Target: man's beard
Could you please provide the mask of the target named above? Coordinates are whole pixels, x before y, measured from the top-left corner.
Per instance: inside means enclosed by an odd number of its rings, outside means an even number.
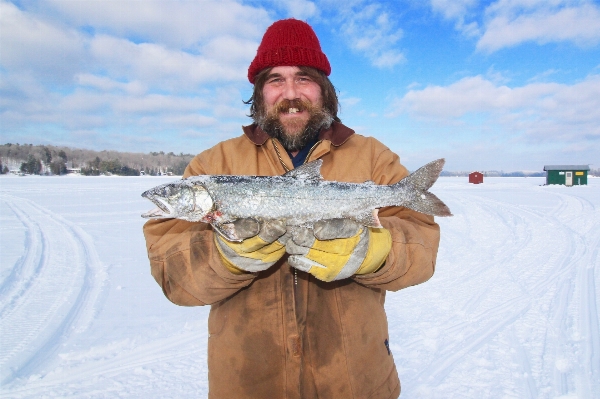
[[[303,148],[314,139],[322,128],[328,128],[333,121],[333,118],[327,110],[320,106],[314,106],[309,102],[298,100],[286,100],[280,102],[267,112],[256,116],[255,121],[261,129],[271,137],[276,138],[280,141],[285,149],[289,151],[297,151]],[[280,113],[285,113],[289,112],[290,108],[295,108],[297,112],[306,111],[310,114],[308,121],[300,120],[297,121],[289,120],[286,127],[280,120]]]

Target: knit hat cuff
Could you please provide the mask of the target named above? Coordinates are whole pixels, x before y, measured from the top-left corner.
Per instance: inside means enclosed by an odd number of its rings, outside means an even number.
[[[328,76],[331,72],[331,67],[327,58],[322,52],[314,49],[295,46],[286,46],[273,49],[269,49],[258,54],[251,64],[248,71],[248,79],[253,85],[256,75],[263,69],[278,66],[306,66],[315,68],[322,71]]]

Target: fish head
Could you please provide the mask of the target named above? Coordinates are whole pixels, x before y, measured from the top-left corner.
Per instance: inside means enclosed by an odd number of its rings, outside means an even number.
[[[157,208],[143,214],[142,217],[151,219],[166,218],[176,218],[193,222],[201,221],[214,210],[214,202],[208,191],[201,185],[188,183],[185,179],[177,182],[164,184],[153,188],[143,193],[142,197],[147,198],[155,204]]]

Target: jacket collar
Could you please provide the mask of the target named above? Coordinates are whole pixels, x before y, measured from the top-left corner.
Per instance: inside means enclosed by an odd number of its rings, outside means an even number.
[[[328,140],[335,146],[339,146],[345,143],[355,132],[351,129],[339,122],[333,122],[329,128],[320,132],[319,137],[320,140]],[[256,123],[243,127],[244,134],[256,145],[263,145],[268,139],[269,137]]]

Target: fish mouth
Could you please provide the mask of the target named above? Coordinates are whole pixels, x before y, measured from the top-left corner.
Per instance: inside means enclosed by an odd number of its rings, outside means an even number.
[[[169,204],[164,201],[159,197],[157,197],[148,192],[143,192],[142,197],[146,198],[155,204],[158,207],[143,214],[142,213],[142,217],[147,218],[167,218],[172,217],[173,209]]]

